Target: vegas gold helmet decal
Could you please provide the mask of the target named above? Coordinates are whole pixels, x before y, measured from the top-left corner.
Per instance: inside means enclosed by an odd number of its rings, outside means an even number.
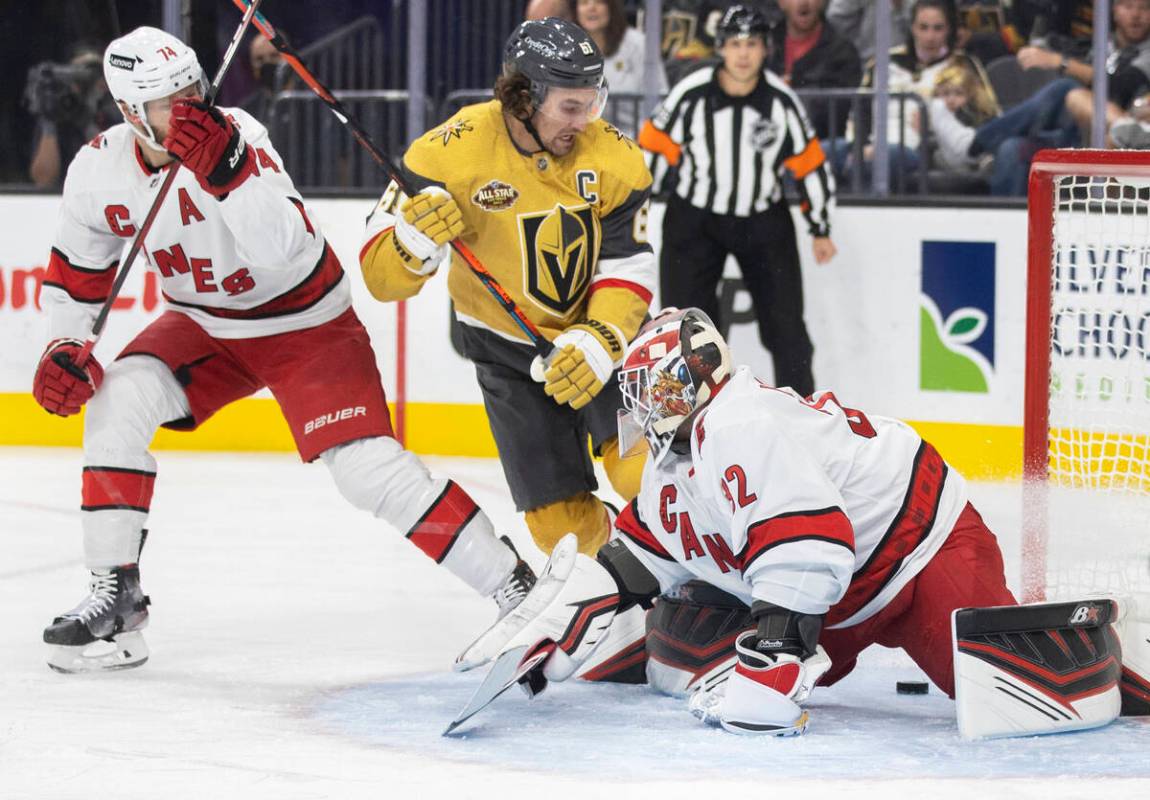
[[[526,293],[533,301],[557,316],[565,316],[580,304],[590,283],[598,252],[598,222],[589,206],[567,207],[557,204],[551,211],[520,215],[519,219],[525,278]]]

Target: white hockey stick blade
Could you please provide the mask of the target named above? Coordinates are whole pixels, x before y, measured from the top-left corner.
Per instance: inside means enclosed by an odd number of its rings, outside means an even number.
[[[444,730],[442,735],[447,736],[513,686],[529,672],[544,662],[554,649],[553,645],[544,647],[523,645],[508,649],[496,659],[491,669],[466,706]],[[535,649],[531,655],[526,654]]]

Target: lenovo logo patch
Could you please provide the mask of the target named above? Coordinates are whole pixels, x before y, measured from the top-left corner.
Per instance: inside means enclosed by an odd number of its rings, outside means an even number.
[[[134,58],[122,56],[114,54],[109,54],[109,65],[128,71],[133,71],[136,63]]]

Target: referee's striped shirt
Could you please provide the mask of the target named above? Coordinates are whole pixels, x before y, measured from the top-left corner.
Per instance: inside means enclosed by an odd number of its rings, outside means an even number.
[[[680,169],[675,193],[693,206],[719,214],[745,217],[763,211],[783,198],[780,178],[784,168],[793,174],[803,196],[802,208],[813,236],[829,236],[829,212],[833,203],[834,181],[821,148],[798,98],[783,81],[766,69],[756,88],[746,97],[730,97],[718,85],[718,65],[697,69],[675,85],[640,133],[638,143]]]

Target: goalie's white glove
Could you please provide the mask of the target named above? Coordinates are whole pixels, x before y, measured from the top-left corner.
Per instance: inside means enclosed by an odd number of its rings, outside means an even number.
[[[394,237],[397,249],[407,268],[417,274],[424,275],[435,271],[449,250],[449,242],[458,237],[464,230],[462,214],[456,202],[448,192],[438,186],[430,186],[404,201],[395,219]]]
[[[461,670],[473,668],[496,658],[510,648],[526,645],[534,652],[540,644],[555,643],[554,653],[542,664],[542,678],[561,681],[570,677],[591,655],[607,633],[619,604],[618,586],[607,570],[594,560],[578,553],[578,541],[574,534],[568,534],[560,540],[532,590],[523,601],[485,633],[457,659],[456,668]],[[541,682],[536,674],[531,680],[538,686]]]
[[[822,617],[799,614],[756,601],[751,611],[759,620],[759,629],[743,632],[736,641],[736,664],[728,679],[720,684],[701,684],[688,701],[690,712],[706,724],[716,724],[733,733],[782,736],[803,734],[810,717],[799,705],[808,698],[819,678],[831,667],[831,661],[822,647],[816,644]]]

